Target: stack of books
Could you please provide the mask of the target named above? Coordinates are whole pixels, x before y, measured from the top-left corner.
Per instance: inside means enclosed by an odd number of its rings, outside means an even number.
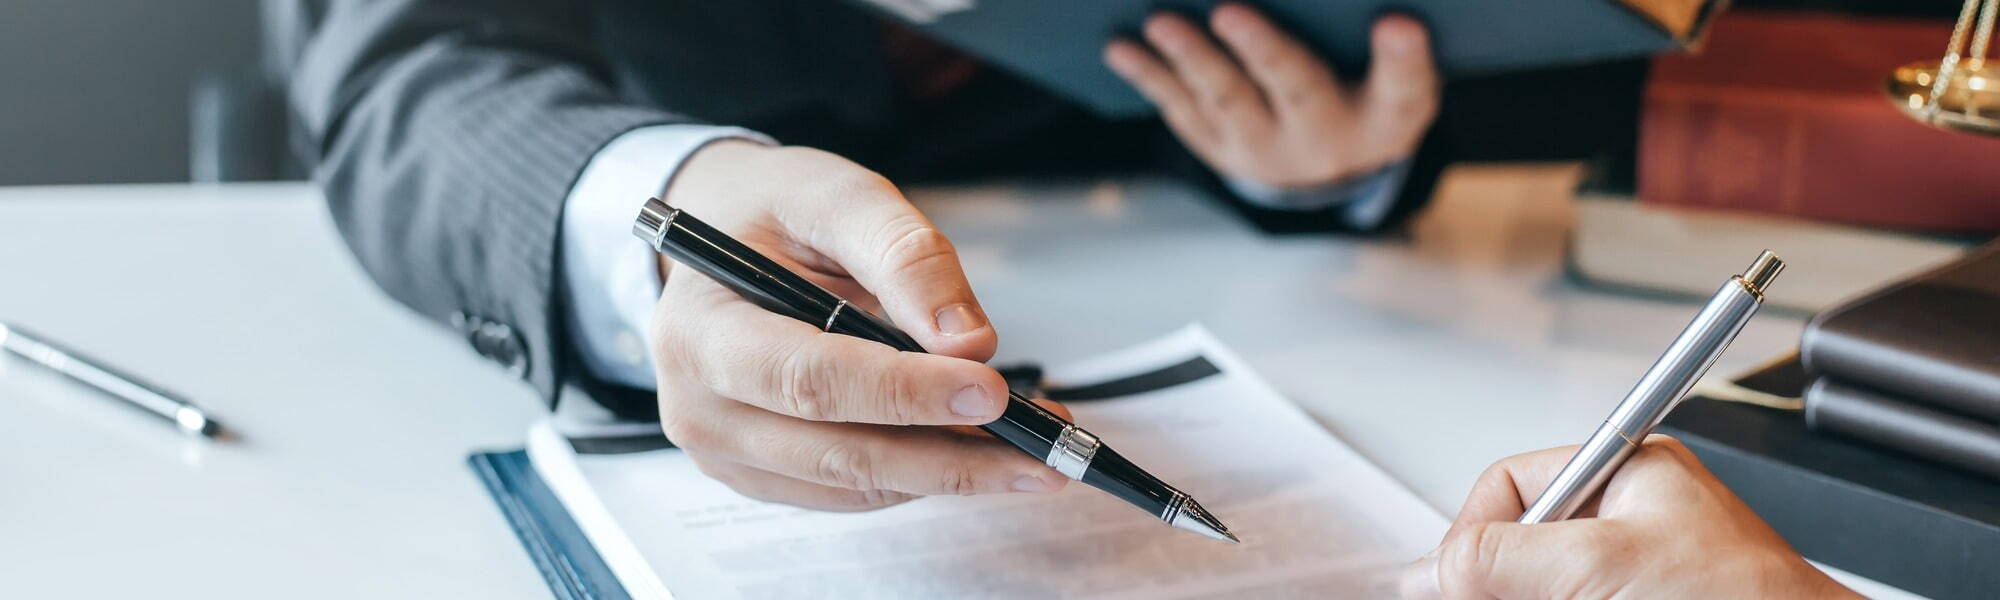
[[[1918,232],[1984,234],[2000,231],[2000,178],[1989,175],[2000,166],[2000,139],[1934,129],[1904,116],[1883,92],[1884,78],[1897,67],[1914,60],[1938,61],[1953,30],[1952,20],[1868,17],[1821,11],[1732,11],[1716,18],[1699,53],[1662,55],[1654,61],[1642,100],[1636,176],[1639,201],[1656,206],[1731,211]]]
[[[1886,287],[1819,314],[1806,328],[1801,345],[1801,359],[1813,380],[1804,392],[1806,422],[1812,429],[1865,441],[2000,480],[2000,242],[1922,275]]]

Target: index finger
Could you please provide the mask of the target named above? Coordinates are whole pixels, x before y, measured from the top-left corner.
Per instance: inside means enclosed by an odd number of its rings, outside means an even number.
[[[1263,93],[1231,56],[1209,39],[1209,34],[1174,12],[1162,12],[1149,17],[1142,27],[1142,35],[1161,55],[1194,95],[1203,112],[1225,130],[1239,136],[1251,136],[1271,126],[1272,116]]]
[[[941,427],[897,427],[852,423],[832,423],[803,421],[739,405],[717,413],[703,426],[723,431],[706,450],[714,456],[785,476],[835,488],[868,491],[887,491],[924,495],[966,495],[1014,491],[1049,492],[1063,488],[1069,480],[1041,461],[994,437],[966,435]]]
[[[1347,110],[1346,98],[1330,67],[1312,51],[1249,6],[1232,2],[1217,7],[1211,17],[1212,27],[1240,60],[1251,77],[1261,85],[1279,118],[1289,120],[1318,117]]]
[[[663,312],[661,328],[673,332],[673,360],[718,395],[779,414],[807,420],[902,425],[964,425],[988,423],[1000,415],[1006,403],[1007,385],[997,371],[977,362],[945,356],[901,351],[869,340],[820,331],[816,326],[767,311],[734,296],[711,281],[682,283],[715,287],[713,295],[682,295],[677,300],[700,304]]]
[[[1515,455],[1497,462],[1481,475],[1446,536],[1475,523],[1517,520],[1526,510],[1527,505],[1543,493],[1581,446],[1572,445]],[[1616,516],[1606,512],[1629,514],[1632,502],[1616,503],[1621,497],[1635,494],[1649,500],[1665,487],[1685,482],[1688,463],[1699,465],[1690,452],[1674,438],[1660,434],[1652,434],[1642,441],[1636,452],[1632,453],[1590,502],[1575,517]]]
[[[1541,494],[1580,446],[1570,445],[1514,455],[1493,463],[1478,477],[1447,534],[1445,539],[1474,524],[1497,521],[1514,521],[1524,513],[1528,504]]]

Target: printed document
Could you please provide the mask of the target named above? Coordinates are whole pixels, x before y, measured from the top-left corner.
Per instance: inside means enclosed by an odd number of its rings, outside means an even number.
[[[1243,539],[1237,546],[1169,527],[1151,515],[1076,481],[1058,493],[925,498],[868,513],[824,513],[750,500],[707,478],[677,449],[590,453],[544,424],[529,434],[532,463],[630,593],[640,598],[1297,598],[1394,596],[1397,570],[1437,544],[1448,524],[1441,515],[1283,398],[1198,325],[1163,339],[1087,361],[1047,368],[1051,391],[1092,389],[1116,395],[1068,402],[1078,423],[1142,467],[1195,497]]]

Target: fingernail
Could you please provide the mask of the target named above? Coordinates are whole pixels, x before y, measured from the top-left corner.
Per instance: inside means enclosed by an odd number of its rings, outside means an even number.
[[[958,335],[972,332],[986,325],[979,313],[968,304],[961,303],[946,307],[938,311],[935,315],[937,330],[946,335]]]
[[[995,416],[995,404],[981,386],[973,385],[961,389],[950,399],[949,404],[952,411],[960,416],[978,418],[986,418]]]
[[[1012,485],[1013,490],[1019,492],[1029,492],[1040,493],[1052,491],[1053,487],[1048,483],[1038,477],[1032,476],[1022,476],[1015,480]]]
[[[1437,571],[1438,565],[1437,550],[1433,550],[1405,568],[1401,575],[1399,586],[1400,596],[1406,600],[1426,600],[1442,598],[1442,593]]]

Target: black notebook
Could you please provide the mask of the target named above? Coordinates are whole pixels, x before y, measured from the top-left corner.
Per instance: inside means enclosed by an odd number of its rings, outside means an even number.
[[[2000,422],[2000,243],[1992,243],[1967,253],[1962,258],[1907,279],[1893,283],[1820,313],[1806,328],[1801,341],[1801,356],[1809,372],[1988,423]]]
[[[2000,583],[2000,533],[2000,482],[1905,454],[1808,430],[1800,412],[1697,397],[1689,398],[1666,419],[1659,430],[1683,440],[1709,469],[1804,556],[1835,567],[1935,599],[1992,598]],[[1744,387],[1793,396],[1805,385],[1804,370],[1795,368],[1765,370],[1736,382]]]

